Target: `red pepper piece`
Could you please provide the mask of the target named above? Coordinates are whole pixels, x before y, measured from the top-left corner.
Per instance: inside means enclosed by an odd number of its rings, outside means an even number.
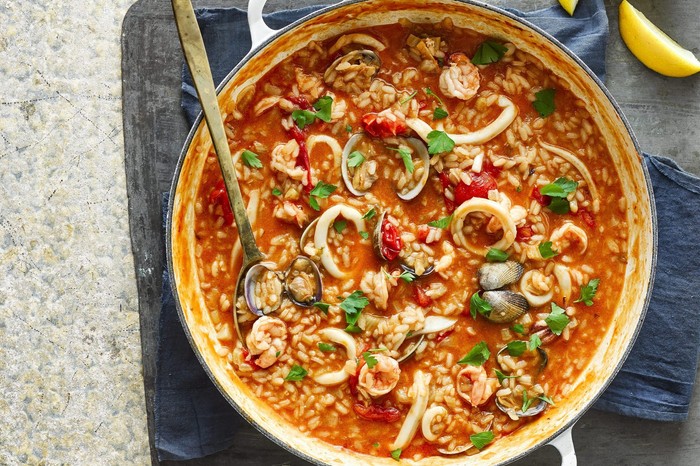
[[[312,104],[307,100],[305,96],[299,95],[291,95],[286,98],[299,107],[303,110],[314,110]]]
[[[234,218],[230,205],[224,181],[223,179],[218,182],[214,188],[210,193],[209,198],[210,202],[217,205],[220,205],[222,209],[224,220],[224,225],[232,225]]]
[[[584,222],[588,227],[592,229],[595,228],[596,224],[594,215],[585,208],[581,207],[580,206],[576,215],[581,217]]]
[[[418,226],[417,233],[417,239],[421,242],[425,242],[428,236],[430,231],[430,227],[427,225],[423,224]]]
[[[436,338],[435,339],[436,344],[438,344],[442,342],[443,341],[454,332],[454,328],[447,330],[438,334]]]
[[[398,421],[401,417],[401,413],[396,407],[386,407],[379,405],[372,404],[368,406],[363,405],[362,403],[355,403],[352,408],[358,416],[365,420],[385,422],[389,423]]]
[[[531,226],[529,225],[525,225],[517,228],[516,241],[527,241],[533,236],[533,232]]]
[[[244,361],[250,365],[254,369],[259,370],[257,369],[262,369],[256,362],[256,361],[246,348],[243,348],[242,351],[244,357]]]
[[[501,167],[497,167],[493,165],[493,164],[489,158],[484,158],[482,166],[482,173],[487,173],[494,178],[498,178],[502,171]]]
[[[295,124],[288,131],[289,135],[296,140],[299,146],[299,153],[295,165],[297,167],[301,167],[307,171],[307,183],[304,187],[304,192],[309,193],[313,188],[313,184],[311,174],[310,160],[306,144],[306,137],[304,132]]]
[[[483,198],[488,198],[488,193],[490,190],[497,189],[497,183],[493,176],[485,172],[470,174],[472,181],[470,185],[460,182],[455,189],[455,202],[458,205],[474,197]]]
[[[361,121],[363,129],[369,134],[374,137],[382,138],[386,138],[405,133],[407,131],[407,127],[404,121],[392,119],[385,115],[372,112],[364,115]]]
[[[393,260],[397,257],[403,246],[403,243],[398,230],[395,225],[390,222],[385,218],[382,224],[382,242],[381,251],[383,256],[388,260]]]
[[[542,194],[539,187],[534,187],[530,195],[531,198],[535,200],[540,204],[543,206],[548,206],[551,202],[551,197]]]
[[[413,291],[413,297],[417,304],[422,307],[427,307],[432,304],[432,300],[420,286],[414,284]]]

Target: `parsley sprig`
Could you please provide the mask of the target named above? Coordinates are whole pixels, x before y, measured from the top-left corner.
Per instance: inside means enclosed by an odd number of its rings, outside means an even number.
[[[502,250],[495,248],[490,248],[485,257],[487,261],[492,262],[504,262],[509,258],[509,254]]]
[[[446,229],[450,224],[452,220],[453,216],[454,215],[449,215],[449,216],[441,218],[441,219],[429,222],[428,225],[429,226],[442,229]]]
[[[309,204],[315,211],[320,211],[320,207],[318,203],[318,199],[324,199],[329,197],[332,193],[336,191],[337,187],[333,185],[324,183],[323,181],[319,181],[309,194]]]
[[[580,291],[580,295],[579,299],[575,300],[574,303],[583,302],[587,306],[593,306],[593,299],[596,295],[600,280],[596,278],[591,280],[587,284],[582,287]]]
[[[402,147],[397,147],[395,148],[391,147],[387,147],[387,149],[398,152],[402,160],[407,171],[412,174],[414,171],[414,165],[411,152],[407,149]]]
[[[552,241],[546,241],[548,242],[541,243],[538,247],[540,254],[543,259],[549,259],[554,257],[558,255],[560,251],[552,249]]]
[[[351,333],[358,333],[362,330],[356,325],[360,315],[361,311],[369,304],[369,300],[364,295],[363,291],[356,290],[344,299],[339,306],[346,313],[346,322],[348,325],[345,330]]]
[[[478,292],[475,292],[472,296],[470,300],[470,313],[473,318],[476,319],[477,313],[486,316],[490,315],[493,308],[491,304],[490,304],[479,296]]]
[[[241,157],[246,165],[253,168],[261,168],[263,167],[262,163],[259,159],[259,155],[249,150],[244,150],[241,155]]]
[[[545,318],[545,321],[551,331],[556,335],[561,335],[565,327],[569,324],[570,320],[566,314],[564,309],[558,306],[556,303],[552,302],[551,305],[551,311],[549,315]]]
[[[348,156],[347,163],[348,167],[353,168],[355,168],[361,165],[365,160],[365,158],[363,154],[359,151],[352,151]]]
[[[283,380],[292,381],[300,381],[304,379],[309,372],[301,366],[296,364],[292,366],[292,367],[287,375]]]
[[[452,151],[456,143],[451,139],[447,133],[443,131],[434,130],[427,134],[428,144],[428,151],[430,155],[445,153]]]
[[[481,341],[481,342],[475,345],[463,358],[458,361],[458,364],[466,364],[476,366],[480,366],[484,364],[491,354],[485,341]]]
[[[325,122],[330,122],[331,118],[333,99],[329,96],[325,96],[318,99],[313,105],[313,107],[317,112],[312,112],[308,110],[294,110],[292,113],[292,118],[300,129],[304,129],[308,125],[314,123],[317,118]]]
[[[470,441],[476,448],[480,450],[493,441],[495,437],[492,431],[485,431],[470,435]]]
[[[472,64],[477,65],[485,65],[497,62],[501,59],[507,50],[507,47],[499,43],[491,41],[484,41],[478,48],[471,60]]]
[[[555,110],[555,104],[554,99],[555,93],[555,89],[545,89],[535,93],[536,100],[532,104],[535,110],[539,113],[542,118],[546,117],[552,114]]]
[[[560,177],[552,183],[546,185],[540,188],[540,193],[550,197],[550,202],[548,206],[548,209],[557,214],[567,214],[570,210],[570,204],[567,198],[569,194],[575,192],[578,186],[578,183],[565,177]]]

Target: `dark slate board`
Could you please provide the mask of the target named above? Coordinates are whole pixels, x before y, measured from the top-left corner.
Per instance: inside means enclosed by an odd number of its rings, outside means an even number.
[[[169,2],[161,0],[140,0],[130,8],[124,20],[122,34],[122,67],[125,155],[131,238],[135,264],[140,314],[144,386],[153,464],[159,464],[153,449],[153,402],[157,329],[162,272],[165,261],[160,209],[161,193],[169,190],[171,177],[188,130],[179,104],[182,57]],[[654,153],[665,152],[695,173],[700,173],[700,162],[695,156],[700,143],[697,126],[700,114],[698,103],[698,75],[685,81],[671,81],[648,73],[626,51],[616,38],[617,1],[607,0],[612,43],[608,50],[609,85],[634,127],[644,148]],[[586,413],[574,428],[574,439],[580,465],[695,465],[700,449],[700,400],[696,398],[687,424],[668,424],[645,421],[594,411]],[[238,430],[235,447],[203,459],[183,462],[191,466],[235,464],[239,466],[284,464],[291,465],[308,465],[274,444],[249,425]],[[548,446],[513,464],[520,465],[559,465],[559,454]],[[675,29],[697,35],[694,18],[685,18],[681,12],[695,0],[674,1],[674,16],[681,24]],[[329,2],[309,0],[271,0],[265,11]],[[195,6],[246,6],[243,0],[208,0],[204,2],[195,2]],[[540,0],[517,1],[522,10],[555,3]],[[639,0],[634,4],[645,11],[654,11],[655,0]],[[626,85],[633,74],[635,89],[628,89]],[[670,137],[675,142],[670,147],[667,143]]]

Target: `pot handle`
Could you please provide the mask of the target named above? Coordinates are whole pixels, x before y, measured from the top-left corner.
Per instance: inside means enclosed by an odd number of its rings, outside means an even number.
[[[555,447],[559,452],[562,458],[561,466],[577,466],[577,459],[572,438],[572,432],[573,426],[571,426],[550,442],[548,444]]]
[[[247,14],[252,44],[252,48],[255,48],[261,44],[266,40],[275,34],[277,30],[272,29],[267,26],[263,19],[263,10],[266,0],[249,0],[248,5]]]

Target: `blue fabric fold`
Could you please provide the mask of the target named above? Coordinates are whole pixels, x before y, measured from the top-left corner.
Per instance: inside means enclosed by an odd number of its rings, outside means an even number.
[[[686,420],[695,377],[700,343],[700,324],[695,308],[682,303],[695,303],[700,285],[700,255],[686,253],[695,250],[694,235],[686,234],[700,227],[700,179],[685,172],[668,158],[645,155],[644,162],[649,171],[656,196],[659,228],[659,246],[656,279],[650,306],[644,325],[628,359],[615,379],[595,405],[599,409],[641,418],[668,421]],[[163,282],[163,305],[161,310],[155,399],[156,419],[156,446],[160,460],[196,458],[217,452],[232,444],[237,425],[243,421],[218,392],[194,356],[178,319],[166,272]],[[578,55],[602,81],[605,76],[605,50],[608,33],[608,23],[603,0],[581,0],[572,19],[558,6],[526,13],[508,9],[547,31]],[[238,9],[206,9],[196,11],[209,56],[215,82],[219,83],[249,50],[250,42],[245,12]],[[182,105],[189,123],[193,123],[200,110],[188,71],[183,66]],[[273,28],[281,28],[321,7],[308,7],[297,10],[277,12],[266,16],[266,23]]]

